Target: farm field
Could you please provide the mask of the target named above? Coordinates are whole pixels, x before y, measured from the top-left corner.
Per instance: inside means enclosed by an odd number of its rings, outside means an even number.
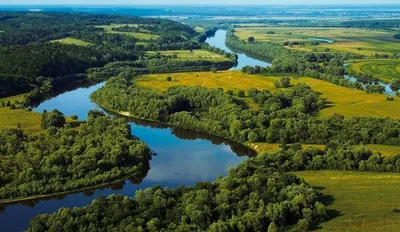
[[[146,41],[159,38],[161,36],[148,33],[145,32],[149,32],[144,30],[141,32],[133,32],[115,31],[111,29],[116,28],[124,26],[129,26],[131,27],[136,25],[134,24],[110,24],[112,25],[108,25],[98,26],[96,27],[103,28],[106,33],[110,33],[119,34],[130,36],[136,38],[136,39]]]
[[[332,219],[319,225],[318,231],[397,231],[400,226],[400,213],[396,213],[400,206],[400,198],[397,196],[400,191],[400,173],[382,173],[360,172],[334,171],[304,171],[293,173],[304,178],[310,185],[318,189],[323,193],[328,212]]]
[[[222,55],[207,51],[205,50],[197,49],[192,51],[186,50],[177,50],[159,51],[160,54],[168,56],[177,55],[177,58],[184,60],[221,60],[229,60],[229,59]],[[147,52],[146,54],[150,55],[154,55],[158,52]]]
[[[367,60],[354,60],[350,61],[350,65],[348,67],[349,71],[366,73],[374,76],[379,78],[384,81],[390,83],[394,79],[400,79],[400,59],[369,59]]]
[[[53,42],[58,42],[64,44],[72,45],[83,46],[89,46],[92,44],[87,42],[86,42],[82,40],[69,37],[67,38],[66,38],[55,40],[50,41]]]
[[[324,117],[328,117],[336,113],[346,116],[371,116],[390,117],[400,119],[400,100],[397,96],[394,101],[387,101],[385,95],[375,94],[367,94],[363,91],[353,89],[339,86],[317,79],[305,77],[296,77],[292,79],[291,84],[304,83],[308,84],[314,90],[322,94],[322,96],[327,102],[327,107],[321,110],[320,116]],[[231,89],[236,93],[239,89],[246,90],[252,87],[262,90],[267,89],[273,92],[278,90],[274,85],[274,81],[280,78],[280,76],[273,76],[253,75],[245,74],[240,71],[222,71],[217,73],[207,72],[179,73],[167,74],[152,74],[142,76],[136,79],[136,84],[141,87],[152,89],[156,91],[161,92],[172,86],[178,85],[185,86],[202,86],[210,88],[216,88],[221,87],[226,90]],[[167,76],[171,76],[173,81],[169,82],[166,79]]]
[[[351,28],[322,28],[278,27],[248,27],[244,28],[236,28],[235,33],[240,39],[245,40],[252,36],[258,41],[263,42],[274,42],[282,44],[287,41],[294,42],[292,41],[306,42],[306,45],[296,45],[292,47],[287,46],[286,48],[295,50],[308,51],[315,49],[322,52],[327,48],[331,50],[329,51],[348,53],[355,53],[368,56],[372,56],[376,53],[386,53],[391,54],[400,52],[400,41],[393,38],[394,33],[390,32],[367,30]],[[335,41],[332,43],[328,43],[319,41],[321,45],[311,45],[312,39],[325,39]],[[272,32],[275,34],[267,34],[267,32]]]
[[[380,152],[385,156],[392,156],[400,154],[400,147],[398,146],[379,145],[375,144],[369,144],[364,146],[366,147],[366,148],[376,152]],[[279,149],[280,144],[268,143],[250,143],[247,145],[251,147],[259,153],[266,152],[273,152],[279,150],[280,148]],[[305,149],[309,147],[314,147],[320,149],[324,149],[326,145],[312,144],[302,144],[303,149]],[[359,146],[355,146],[358,147],[362,147],[360,144]]]

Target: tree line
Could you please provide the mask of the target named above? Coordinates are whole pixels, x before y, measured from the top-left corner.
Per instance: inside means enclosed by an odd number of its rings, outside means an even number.
[[[184,128],[212,134],[240,142],[261,142],[290,144],[295,142],[314,144],[324,144],[330,141],[348,142],[355,145],[360,143],[375,144],[400,145],[400,121],[388,118],[362,117],[347,118],[337,114],[325,119],[316,118],[312,115],[316,113],[325,105],[323,99],[307,85],[299,84],[291,88],[281,90],[274,94],[266,90],[260,91],[252,87],[247,92],[247,96],[261,107],[257,112],[249,109],[229,93],[219,89],[210,89],[203,87],[189,87],[175,86],[170,88],[163,94],[141,89],[132,84],[120,75],[119,77],[109,79],[104,87],[93,93],[92,98],[95,102],[104,107],[119,112],[128,112],[133,116],[138,118],[162,121]],[[238,94],[244,94],[240,90]]]

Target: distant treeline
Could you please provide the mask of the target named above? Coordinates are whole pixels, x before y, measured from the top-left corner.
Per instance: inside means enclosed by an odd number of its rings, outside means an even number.
[[[340,26],[348,28],[352,27],[370,29],[379,29],[392,30],[395,28],[400,28],[400,19],[381,19],[377,20],[361,20],[351,21],[341,22]]]

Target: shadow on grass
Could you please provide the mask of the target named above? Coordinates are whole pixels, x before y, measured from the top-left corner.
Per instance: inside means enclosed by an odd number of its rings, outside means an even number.
[[[326,194],[321,193],[321,191],[325,189],[325,187],[319,186],[312,186],[312,188],[313,188],[319,192],[319,201],[321,202],[327,207],[334,204],[335,200],[335,199],[333,196]],[[326,209],[327,218],[325,222],[329,221],[333,219],[344,215],[344,214],[337,210],[333,209]],[[322,226],[319,224],[313,227],[313,229],[314,231],[322,229]]]

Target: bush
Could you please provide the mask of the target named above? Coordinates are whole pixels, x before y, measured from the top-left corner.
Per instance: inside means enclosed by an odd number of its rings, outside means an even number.
[[[70,116],[71,119],[74,120],[78,120],[78,115],[74,115]]]
[[[386,98],[388,99],[385,100],[390,101],[394,101],[394,97],[390,97],[392,96]]]
[[[238,97],[245,97],[245,92],[243,90],[239,90],[238,93]]]
[[[172,77],[170,76],[169,76],[165,79],[169,82],[173,81],[172,80]]]

